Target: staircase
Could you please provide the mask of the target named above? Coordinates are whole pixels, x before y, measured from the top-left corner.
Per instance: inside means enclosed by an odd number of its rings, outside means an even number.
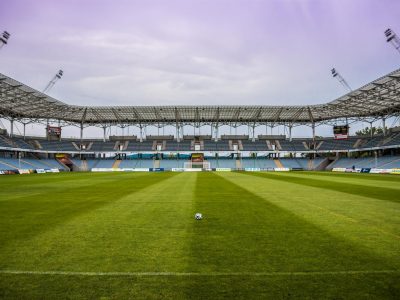
[[[238,140],[238,148],[241,152],[243,149],[243,145],[241,140]]]
[[[56,159],[57,162],[62,166],[63,166],[63,167],[65,171],[71,171],[71,169],[59,159]],[[68,158],[69,163],[73,163],[69,160]]]
[[[279,140],[275,140],[276,149],[278,150],[282,150],[282,148],[280,144]]]
[[[156,151],[157,149],[157,142],[155,139],[152,144],[152,151]]]
[[[284,167],[280,160],[276,158],[275,160],[274,158],[274,162],[277,168],[284,168]]]
[[[229,150],[232,151],[233,151],[233,147],[232,140],[229,140],[228,142],[229,146]]]
[[[81,164],[81,171],[88,171],[88,165],[86,160],[83,160]]]
[[[270,140],[266,140],[266,142],[268,150],[273,150],[273,148],[271,144],[271,141]]]
[[[37,140],[32,140],[31,142],[35,149],[43,149],[43,148],[39,141]]]
[[[154,159],[153,162],[153,167],[156,168],[160,168],[160,160],[158,160]]]
[[[241,159],[237,159],[235,160],[236,168],[237,169],[242,169],[242,163]]]
[[[315,150],[319,150],[322,145],[324,142],[325,141],[320,141],[316,147]]]
[[[362,144],[363,140],[361,139],[357,139],[353,146],[351,147],[356,148],[357,148]]]
[[[204,151],[204,141],[202,140],[200,140],[200,150],[203,151]]]
[[[119,168],[120,163],[121,165],[121,160],[115,160],[112,166],[112,168],[116,168],[114,169]]]
[[[314,161],[311,159],[309,159],[307,163],[307,170],[313,170],[314,168]]]
[[[80,149],[77,144],[73,141],[72,144],[76,150],[80,151]]]
[[[339,159],[339,157],[337,157],[332,161],[328,159],[330,158],[327,158],[328,162],[326,166],[325,165],[325,170],[332,170],[334,165]],[[318,167],[322,165],[322,162]]]

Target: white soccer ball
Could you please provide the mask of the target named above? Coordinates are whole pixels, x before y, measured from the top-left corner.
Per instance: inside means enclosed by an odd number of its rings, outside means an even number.
[[[202,218],[202,214],[200,213],[196,213],[195,216],[196,221],[197,220],[201,220]]]

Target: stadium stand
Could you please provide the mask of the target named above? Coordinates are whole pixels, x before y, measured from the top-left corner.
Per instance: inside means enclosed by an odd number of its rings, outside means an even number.
[[[160,168],[168,169],[177,168],[183,168],[185,160],[175,159],[164,159],[160,160]]]
[[[381,157],[373,158],[375,157],[353,158],[341,158],[334,163],[333,168],[352,168],[353,166],[356,168],[388,168],[386,169],[395,168],[400,168],[400,156],[383,156],[385,157]]]
[[[316,152],[332,152],[348,150],[352,151],[373,149],[383,147],[400,147],[400,132],[394,132],[386,136],[378,135],[373,137],[355,136],[342,140],[337,140],[330,138],[316,139],[314,148],[312,139],[293,139],[291,142],[289,139],[251,140],[217,140],[205,139],[198,142],[201,146],[201,151],[208,151],[212,152],[221,151],[235,151],[233,146],[237,145],[237,151],[267,151],[276,150],[288,152],[304,152],[311,151],[315,148]],[[19,148],[25,150],[36,150],[56,152],[77,152],[104,153],[120,151],[135,152],[147,152],[156,151],[156,145],[162,145],[161,151],[169,151],[173,152],[186,151],[194,151],[194,140],[182,140],[178,142],[177,140],[145,140],[141,142],[139,140],[119,141],[86,140],[68,139],[64,139],[60,141],[49,141],[42,138],[28,137],[25,140],[19,136],[11,138],[0,134],[0,147],[9,148]],[[118,147],[121,146],[122,150]]]
[[[38,159],[24,158],[20,159],[10,158],[0,158],[0,170],[4,170],[27,169],[51,169],[55,168],[61,170],[66,170],[64,166],[60,164],[57,160],[53,159]]]
[[[210,167],[213,168],[236,168],[236,159],[230,158],[208,158],[207,161],[210,162]]]
[[[213,168],[284,168],[310,170],[338,167],[377,167],[394,168],[399,166],[397,157],[400,153],[400,127],[393,127],[385,130],[385,134],[370,136],[348,136],[349,131],[348,120],[354,123],[373,119],[373,123],[378,121],[395,123],[400,111],[398,96],[400,87],[400,68],[328,103],[311,105],[273,106],[224,105],[186,106],[88,106],[70,105],[38,91],[4,74],[0,74],[0,88],[8,93],[0,94],[0,104],[1,118],[10,121],[10,134],[5,128],[0,129],[0,159],[4,168],[25,168],[49,167],[55,165],[60,168],[84,171],[94,168],[139,167],[164,167],[168,169],[182,166],[189,158],[182,159],[181,154],[199,152],[210,156],[208,160]],[[312,138],[292,138],[292,127],[308,125],[311,129],[320,125],[339,124],[332,127],[335,138],[327,137],[320,139],[312,129]],[[45,127],[46,137],[26,136],[16,135],[17,123],[26,124],[27,120],[33,124],[41,120],[48,120],[61,125]],[[136,135],[124,136],[107,136],[105,132],[113,126],[122,127],[128,125],[140,128],[140,140]],[[172,135],[147,135],[147,126],[173,126],[176,130],[176,137]],[[64,138],[61,134],[61,126],[79,125],[81,129],[81,138]],[[84,127],[96,126],[104,128],[104,139],[94,139],[84,138]],[[191,126],[195,129],[211,125],[211,135],[183,135],[184,126]],[[290,138],[285,135],[267,135],[267,126],[283,126]],[[235,129],[235,135],[220,134],[225,130],[218,131],[221,126],[229,126]],[[236,135],[236,129],[241,126],[247,126],[249,135]],[[255,135],[255,127],[266,124],[265,135]],[[380,100],[376,102],[375,95],[380,95]],[[12,98],[12,105],[8,105]],[[176,156],[176,160],[170,158]]]

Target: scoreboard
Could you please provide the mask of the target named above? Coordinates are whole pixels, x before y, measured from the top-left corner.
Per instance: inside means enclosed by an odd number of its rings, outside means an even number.
[[[61,137],[61,127],[49,126],[47,126],[46,134],[49,141],[50,140],[59,140]]]
[[[204,160],[204,154],[202,153],[193,153],[191,156],[191,161],[194,162],[203,162]]]
[[[349,126],[347,125],[337,125],[333,127],[334,135],[335,139],[347,139],[349,135]]]

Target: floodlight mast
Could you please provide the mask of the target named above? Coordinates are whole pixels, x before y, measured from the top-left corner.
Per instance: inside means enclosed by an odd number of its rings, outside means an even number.
[[[11,34],[6,31],[4,31],[0,37],[0,49],[9,42],[8,41],[8,40],[10,36],[10,35]]]
[[[342,85],[344,87],[350,91],[351,93],[352,89],[347,82],[340,74],[335,68],[332,68],[331,70],[332,76],[335,78],[336,77]]]
[[[63,70],[59,70],[58,72],[48,84],[44,90],[43,89],[43,93],[49,92],[49,91],[55,84],[63,75]]]
[[[384,32],[387,40],[386,40],[387,42],[392,44],[396,50],[400,53],[400,40],[399,38],[394,31],[389,28]]]

